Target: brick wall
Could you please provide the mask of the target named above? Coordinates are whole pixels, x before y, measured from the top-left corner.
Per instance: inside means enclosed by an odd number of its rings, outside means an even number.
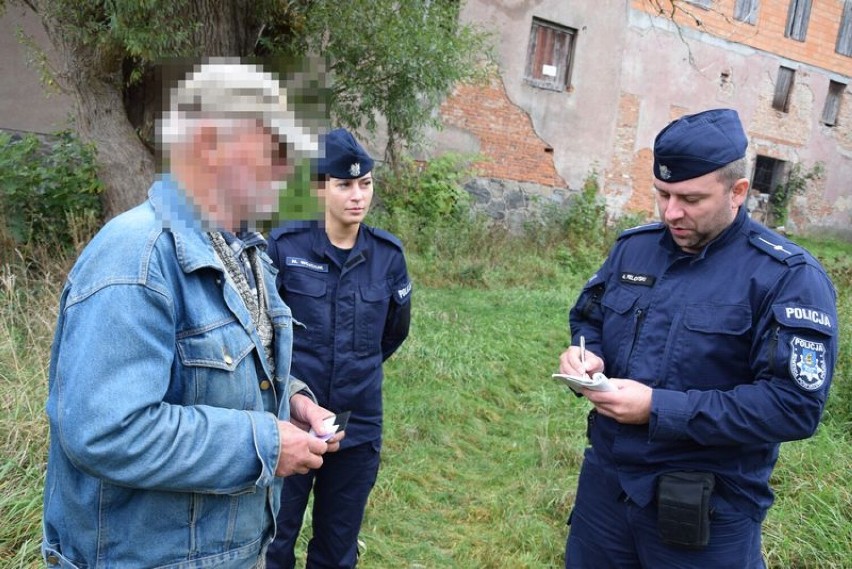
[[[761,1],[755,25],[738,21],[733,18],[735,0],[715,0],[711,9],[705,9],[682,0],[633,0],[632,4],[634,8],[656,15],[672,14],[672,5],[676,5],[674,21],[678,24],[701,30],[729,41],[736,42],[845,75],[852,75],[852,58],[834,52],[842,14],[843,4],[842,0],[813,0],[805,41],[801,42],[784,36],[790,0]]]
[[[567,185],[555,169],[551,148],[535,133],[529,116],[507,98],[500,76],[493,76],[486,86],[458,86],[440,108],[444,125],[460,128],[476,137],[479,141],[480,150],[483,160],[473,164],[479,175],[485,178],[502,179],[529,182],[545,186],[563,187]]]

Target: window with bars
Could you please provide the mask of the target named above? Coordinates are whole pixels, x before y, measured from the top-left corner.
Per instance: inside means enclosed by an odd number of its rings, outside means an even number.
[[[835,50],[837,53],[848,56],[852,56],[852,0],[845,0],[843,7],[843,11]]]
[[[771,194],[776,186],[780,183],[785,171],[786,164],[784,161],[758,154],[756,158],[751,187],[758,192],[766,194]]]
[[[835,126],[837,123],[837,119],[840,110],[840,106],[846,87],[845,83],[830,80],[829,87],[822,115],[822,123],[828,126]]]
[[[560,91],[568,89],[570,85],[572,62],[574,58],[574,49],[577,30],[542,20],[537,18],[533,18],[529,44],[525,80],[536,87]]]
[[[788,11],[788,16],[785,28],[785,36],[798,41],[805,41],[806,37],[810,14],[812,1],[810,0],[791,0]]]
[[[752,25],[756,25],[759,6],[759,0],[736,0],[734,8],[734,16],[735,20],[741,21]]]
[[[793,87],[795,74],[795,70],[784,66],[780,66],[776,83],[774,96],[772,105],[774,109],[784,112],[788,112],[790,97]]]

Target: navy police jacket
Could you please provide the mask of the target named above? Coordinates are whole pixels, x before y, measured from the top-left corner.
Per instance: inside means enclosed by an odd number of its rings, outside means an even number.
[[[343,267],[339,265],[323,227],[318,222],[293,222],[271,231],[268,252],[278,270],[277,288],[285,303],[291,308],[294,320],[304,325],[294,324],[292,375],[304,381],[316,396],[319,404],[335,412],[352,411],[342,448],[369,442],[380,448],[382,421],[382,363],[403,343],[409,332],[411,287],[402,245],[396,237],[386,231],[361,224],[356,242]]]
[[[719,495],[754,520],[762,520],[774,497],[768,482],[778,455],[780,442],[806,438],[816,431],[827,396],[837,355],[838,336],[835,289],[819,263],[803,249],[750,219],[742,207],[733,223],[697,255],[686,254],[673,242],[665,225],[657,223],[624,231],[599,271],[587,282],[569,317],[574,344],[584,334],[587,348],[604,359],[607,376],[634,379],[653,388],[649,425],[625,425],[593,412],[588,419],[591,448],[586,458],[617,470],[623,492],[642,507],[653,500],[657,475],[678,469],[715,472]]]

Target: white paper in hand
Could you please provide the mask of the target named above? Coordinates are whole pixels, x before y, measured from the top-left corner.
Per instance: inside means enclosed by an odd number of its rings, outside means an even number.
[[[316,436],[322,440],[327,441],[339,431],[344,430],[348,422],[348,420],[351,412],[347,411],[339,414],[327,417],[323,422],[324,429],[327,434],[323,435],[318,435],[312,428],[309,432],[309,434]]]
[[[602,373],[596,372],[591,377],[587,374],[580,376],[556,373],[551,375],[554,378],[560,379],[571,387],[577,389],[584,388],[596,391],[614,391],[618,388]]]

